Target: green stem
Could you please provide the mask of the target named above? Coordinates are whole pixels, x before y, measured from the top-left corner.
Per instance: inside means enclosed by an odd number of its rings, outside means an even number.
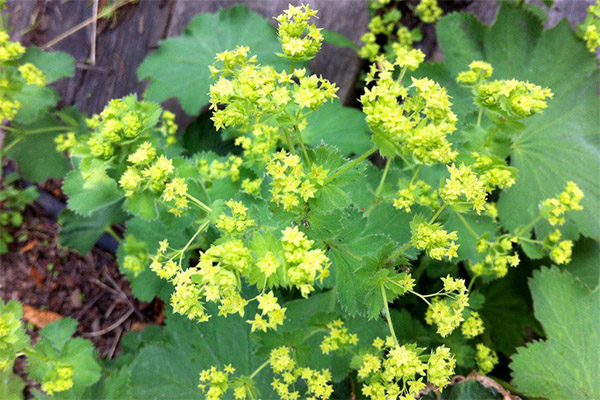
[[[365,214],[367,217],[381,200],[380,197],[382,189],[388,173],[391,162],[391,158],[388,158],[385,166],[384,171],[379,184],[377,188],[375,193],[375,197],[372,203],[368,209]]]
[[[292,138],[288,130],[287,129],[283,129],[285,138],[286,138],[287,145],[291,154],[296,154]]]
[[[437,219],[447,206],[447,205],[445,202],[437,211],[432,217],[429,221],[428,224],[433,224],[435,221]]]
[[[477,279],[477,276],[476,276],[471,279],[467,289],[467,291],[469,294],[471,290],[474,283]]]
[[[337,249],[351,258],[361,263],[362,259],[362,258],[358,256],[344,248],[337,245],[336,244],[325,241],[324,243],[331,248]]]
[[[404,67],[401,71],[399,76],[397,80],[395,81],[397,82],[401,84],[402,84],[402,82],[403,78],[407,71],[407,67]]]
[[[492,133],[487,139],[484,144],[485,147],[489,146],[491,143],[494,137],[499,130],[500,126],[500,124],[497,124],[496,127]]]
[[[263,369],[267,366],[269,365],[269,360],[267,360],[256,369],[249,377],[251,379],[252,379]]]
[[[391,334],[394,341],[396,345],[399,345],[398,342],[393,326],[390,315],[387,297],[385,291],[383,284],[380,284],[381,292],[384,304],[385,312],[388,325]]]
[[[294,125],[294,129],[297,135],[298,141],[302,150],[307,166],[311,166],[312,164],[303,140],[302,135],[297,125]]]
[[[294,72],[296,63],[296,60],[292,60],[290,71],[289,73],[292,74]]]
[[[402,246],[402,247],[393,253],[387,258],[385,262],[390,262],[394,260],[397,257],[403,254],[407,249],[411,247],[411,243],[410,241],[406,243]]]
[[[413,184],[417,177],[421,169],[423,164],[419,164],[412,177],[410,183],[409,181],[409,186]]]
[[[542,219],[544,218],[540,215],[523,228],[522,228],[518,230],[518,235],[516,236],[520,236],[522,234],[526,233],[538,222]]]
[[[105,231],[114,238],[120,243],[122,240],[112,228],[111,226],[108,226]]]
[[[22,140],[24,136],[19,136],[1,150],[0,154],[4,154],[6,153],[12,148],[16,145]]]
[[[477,126],[480,127],[481,123],[481,121],[483,113],[483,108],[480,108],[479,111],[477,121]]]
[[[183,260],[183,256],[185,252],[191,244],[201,232],[203,232],[208,226],[210,222],[211,221],[207,220],[201,225],[192,237],[186,244],[182,250],[180,252],[179,263],[181,264]]]
[[[429,305],[431,305],[431,304],[427,299],[427,298],[420,294],[420,293],[409,290],[408,292],[418,297],[423,300],[423,301]]]
[[[462,214],[456,211],[455,212],[456,214],[465,226],[470,233],[478,240],[480,239],[480,237],[474,230],[470,225],[466,219],[464,218]]]
[[[186,193],[186,197],[193,201],[196,204],[201,208],[207,212],[210,213],[212,212],[212,209],[205,204],[188,193]]]
[[[535,240],[521,237],[517,237],[517,240],[541,245],[544,245],[544,242],[539,240]]]
[[[356,159],[348,163],[342,167],[335,173],[327,178],[324,183],[324,185],[332,181],[342,175],[368,157],[377,151],[377,146],[375,146]]]

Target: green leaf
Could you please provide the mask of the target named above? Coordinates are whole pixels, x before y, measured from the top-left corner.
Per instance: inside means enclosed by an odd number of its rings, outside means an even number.
[[[146,58],[138,70],[138,79],[151,79],[145,95],[147,99],[160,102],[176,96],[187,114],[195,116],[208,101],[209,86],[212,82],[208,67],[213,64],[216,53],[234,49],[238,45],[249,46],[252,54],[257,55],[259,62],[271,65],[279,70],[287,68],[289,62],[274,55],[281,50],[276,34],[269,22],[262,17],[250,11],[244,6],[235,6],[230,9],[211,14],[202,14],[195,17],[181,36],[162,41],[158,50]]]
[[[335,46],[343,48],[349,48],[357,51],[360,49],[352,40],[340,33],[333,31],[322,29],[321,32],[323,36],[324,41]]]
[[[345,156],[352,154],[362,154],[369,150],[372,146],[369,137],[369,128],[365,121],[363,113],[357,109],[343,106],[337,99],[330,103],[326,103],[310,115],[307,119],[307,127],[302,133],[305,142],[315,147],[323,143],[339,148]]]
[[[33,182],[45,182],[49,177],[58,178],[62,178],[71,169],[68,159],[62,154],[55,151],[55,146],[54,139],[60,132],[43,132],[23,136],[19,133],[9,133],[5,140],[5,144],[9,143],[18,138],[22,138],[13,148],[8,151],[7,157],[17,162],[19,166],[19,169],[25,178]],[[18,129],[27,130],[43,129],[47,128],[64,126],[59,121],[48,115],[28,125],[15,125]]]
[[[125,221],[129,217],[122,210],[120,203],[116,203],[96,211],[85,217],[66,209],[61,212],[58,219],[59,224],[61,225],[59,243],[63,246],[76,250],[82,254],[87,254],[99,239],[111,225]]]
[[[250,325],[242,318],[237,315],[225,317],[214,315],[209,322],[203,323],[188,320],[184,317],[168,314],[162,340],[144,346],[135,354],[132,362],[121,373],[110,378],[106,384],[116,379],[120,382],[127,382],[127,398],[175,398],[180,399],[203,398],[202,392],[198,387],[200,371],[215,366],[221,369],[227,364],[231,364],[236,370],[236,375],[249,375],[267,359],[253,357],[257,344],[250,339]],[[256,379],[262,398],[273,398],[270,386],[271,375],[268,368],[257,375]],[[227,392],[230,397],[233,393]]]
[[[21,107],[14,118],[14,122],[26,124],[34,122],[41,114],[49,111],[55,106],[59,98],[56,92],[51,87],[41,87],[34,85],[25,85],[22,90],[14,95],[14,100],[21,102]]]
[[[6,400],[20,400],[24,399],[24,395],[23,391],[25,387],[25,382],[22,378],[15,374],[10,370],[0,370],[0,398]]]
[[[25,54],[19,59],[20,64],[27,63],[32,63],[46,75],[46,83],[50,84],[62,78],[74,76],[74,58],[69,54],[62,52],[52,52],[42,51],[39,47],[27,47]]]
[[[581,285],[566,271],[562,271],[556,267],[536,271],[529,283],[533,298],[536,318],[540,321],[547,335],[548,341],[536,341],[523,348],[519,348],[510,366],[513,371],[513,383],[521,391],[529,395],[554,399],[600,399],[600,329],[600,314],[597,309],[600,302],[600,291],[592,292]]]
[[[125,209],[134,215],[139,216],[143,218],[148,220],[152,220],[156,218],[157,214],[156,200],[156,196],[149,190],[144,191],[135,193],[131,196],[127,198],[125,202]]]
[[[506,354],[512,354],[517,346],[521,346],[527,336],[528,330],[532,328],[537,329],[537,324],[533,316],[531,301],[526,282],[528,272],[526,266],[522,265],[515,269],[511,269],[506,276],[487,285],[482,286],[481,291],[485,298],[485,302],[479,311],[485,325],[485,334],[489,336],[494,344],[494,348]]]
[[[502,395],[493,389],[487,388],[474,379],[469,379],[454,384],[444,389],[444,391],[440,394],[434,391],[429,392],[426,396],[422,397],[423,400],[488,400],[503,399]]]
[[[511,165],[518,169],[519,177],[515,185],[501,194],[499,204],[500,222],[511,230],[538,216],[538,204],[545,199],[559,195],[567,181],[575,181],[586,194],[582,204],[585,210],[570,213],[569,218],[576,222],[580,232],[598,241],[600,234],[600,187],[597,183],[597,172],[600,168],[600,114],[596,111],[600,109],[598,69],[594,55],[588,52],[583,42],[576,37],[565,20],[550,30],[544,31],[540,20],[529,12],[502,3],[495,23],[490,27],[482,24],[469,14],[459,13],[446,16],[437,25],[437,33],[444,56],[444,64],[427,64],[418,70],[418,74],[438,81],[447,88],[454,101],[453,109],[463,124],[472,120],[477,111],[472,101],[470,90],[458,86],[455,79],[459,72],[467,69],[470,62],[477,60],[489,61],[494,67],[493,79],[520,79],[550,88],[554,94],[545,111],[523,121],[527,128],[513,136],[512,151],[510,155]]]
[[[27,372],[37,381],[41,383],[46,373],[58,366],[69,366],[73,368],[73,387],[65,392],[57,392],[54,397],[61,398],[81,398],[81,393],[89,386],[95,383],[100,378],[101,369],[96,360],[94,346],[90,341],[79,338],[70,339],[76,329],[77,321],[69,318],[64,318],[46,326],[40,332],[42,338],[34,347],[34,353],[28,356]]]
[[[68,208],[76,213],[84,216],[88,216],[94,212],[115,203],[123,198],[123,195],[119,189],[116,182],[107,176],[97,180],[86,180],[80,171],[73,170],[69,173],[64,180],[63,185],[63,191],[69,198],[67,202]]]
[[[591,239],[581,238],[575,245],[573,249],[573,255],[572,260],[566,267],[572,275],[587,287],[593,291],[600,289],[600,243]]]

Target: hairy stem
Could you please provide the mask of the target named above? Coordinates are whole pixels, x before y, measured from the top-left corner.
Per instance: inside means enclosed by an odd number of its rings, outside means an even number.
[[[391,334],[394,341],[396,345],[399,345],[393,326],[390,315],[387,297],[385,291],[383,284],[380,284],[381,292],[384,304],[385,312],[388,325]]]
[[[367,210],[365,214],[367,217],[381,200],[380,197],[382,189],[388,173],[391,162],[391,158],[388,158],[385,166],[384,171],[379,184],[376,190],[374,199],[368,210]]]
[[[204,203],[188,193],[186,193],[186,197],[193,201],[196,204],[202,209],[210,214],[212,211],[213,210]]]
[[[294,125],[294,129],[296,133],[298,140],[299,143],[303,153],[307,166],[311,166],[312,164],[306,148],[303,140],[302,135],[297,125]]]
[[[267,360],[256,369],[249,377],[251,379],[252,379],[262,370],[269,365],[269,360]]]

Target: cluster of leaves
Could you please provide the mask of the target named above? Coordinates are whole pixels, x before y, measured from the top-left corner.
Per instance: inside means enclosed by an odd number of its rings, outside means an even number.
[[[0,228],[2,228],[0,235],[0,254],[4,254],[8,252],[8,244],[13,243],[15,239],[10,232],[21,226],[23,219],[22,213],[26,205],[36,200],[38,196],[37,187],[31,186],[23,190],[21,190],[14,185],[19,176],[14,172],[3,177],[2,184],[0,188]]]
[[[66,174],[70,158],[74,167],[63,180],[69,208],[61,214],[62,243],[85,253],[113,223],[126,223],[126,231],[117,256],[121,270],[131,279],[134,296],[147,301],[158,295],[170,304],[166,324],[125,336],[122,357],[103,364],[102,379],[88,342],[72,338],[74,322],[65,320],[42,331],[43,340],[32,349],[26,345],[15,302],[2,309],[0,332],[9,371],[15,356],[27,354],[33,376],[47,394],[67,397],[290,398],[347,398],[361,394],[369,398],[415,398],[428,382],[450,399],[464,394],[494,399],[495,393],[469,382],[447,387],[451,375],[475,369],[492,374],[501,354],[512,356],[513,384],[525,394],[552,398],[599,397],[597,307],[600,282],[599,250],[600,192],[594,175],[600,164],[599,135],[597,64],[565,22],[545,32],[540,19],[522,8],[504,4],[492,26],[485,26],[468,13],[443,16],[436,26],[444,63],[422,63],[425,55],[411,47],[415,34],[396,25],[400,18],[391,11],[373,20],[371,29],[391,41],[387,49],[372,48],[362,111],[341,106],[335,98],[336,85],[311,74],[303,64],[318,52],[325,34],[311,22],[316,13],[306,6],[290,7],[277,18],[277,32],[261,17],[241,7],[196,17],[182,36],[167,40],[140,66],[138,77],[151,80],[143,102],[132,96],[111,101],[102,113],[87,119],[73,111],[42,112],[26,125],[15,116],[10,128],[8,156],[18,161],[26,177],[38,180]],[[176,141],[173,115],[155,103],[176,96],[187,113],[196,116],[207,102],[211,107]],[[62,74],[50,69],[65,57],[34,51],[48,82]],[[25,159],[41,145],[58,147],[49,168]],[[416,9],[424,23],[439,19],[436,1],[423,0]],[[381,170],[366,160],[377,151],[386,161]],[[567,365],[572,378],[564,383],[552,378]],[[543,339],[520,349],[531,329]],[[379,9],[389,2],[372,2]]]
[[[33,346],[21,320],[23,316],[23,311],[20,303],[11,301],[6,304],[0,300],[0,375],[3,384],[0,388],[1,398],[12,399],[21,399],[25,382],[12,371],[15,358],[24,355],[27,359],[27,369],[28,377],[41,385],[41,390],[48,395],[57,394],[57,398],[68,393],[68,398],[76,398],[82,395],[86,389],[100,379],[101,371],[93,345],[90,341],[79,338],[71,338],[76,331],[77,323],[74,319],[66,318],[62,319],[45,326],[40,332],[41,339]],[[34,394],[42,395],[37,389]]]

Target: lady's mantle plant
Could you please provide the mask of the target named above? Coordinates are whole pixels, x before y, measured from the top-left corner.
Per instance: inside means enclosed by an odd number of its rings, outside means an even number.
[[[68,153],[75,167],[63,181],[69,209],[82,218],[92,218],[107,210],[124,210],[131,216],[119,255],[122,267],[138,289],[165,296],[173,312],[190,320],[186,322],[169,315],[164,333],[144,332],[148,347],[131,342],[125,345],[151,359],[161,352],[158,342],[180,355],[182,343],[191,344],[203,367],[193,371],[193,383],[208,399],[235,398],[327,399],[334,395],[334,383],[348,377],[366,398],[377,399],[412,399],[428,388],[443,390],[455,373],[475,367],[482,373],[490,373],[499,361],[482,307],[486,285],[519,266],[523,254],[565,265],[571,261],[574,246],[570,218],[581,210],[585,196],[574,178],[535,205],[532,217],[509,229],[498,220],[497,194],[517,185],[520,171],[507,163],[508,144],[555,100],[550,88],[500,75],[481,56],[460,64],[462,71],[454,71],[451,84],[460,86],[467,99],[452,97],[447,86],[423,74],[424,54],[406,38],[410,31],[397,30],[401,43],[381,50],[370,37],[360,54],[372,62],[359,100],[370,132],[371,148],[348,159],[331,144],[308,145],[307,133],[337,92],[336,84],[311,73],[304,64],[319,52],[324,34],[313,22],[318,13],[307,6],[291,6],[277,17],[281,63],[262,63],[249,46],[239,44],[217,54],[209,70],[213,82],[208,91],[212,125],[236,146],[230,153],[196,152],[183,156],[185,149],[177,140],[174,115],[151,102],[131,96],[111,101],[102,112],[87,119],[85,135],[70,129],[54,140],[58,151]],[[89,386],[99,378],[95,375],[78,385],[78,373],[95,369],[46,355],[48,362],[31,369],[47,394],[69,394],[73,388]],[[8,328],[0,331],[6,367],[20,354],[44,360],[15,337],[19,312],[11,302],[1,310]],[[115,395],[120,379],[144,380],[142,362],[133,361],[131,369],[110,369],[107,385],[91,388]],[[218,353],[239,343],[218,344],[230,334],[247,343],[251,358],[246,365],[222,362]],[[425,343],[406,338],[406,309],[420,316],[432,331]],[[371,23],[372,32],[390,37],[400,17],[387,15]],[[416,11],[424,22],[435,22],[441,13],[435,1],[421,1]],[[378,153],[383,160],[381,169],[374,168],[366,159]],[[33,69],[23,68],[22,76],[40,76]],[[181,365],[195,364],[182,355]],[[458,264],[466,270],[458,275]]]

